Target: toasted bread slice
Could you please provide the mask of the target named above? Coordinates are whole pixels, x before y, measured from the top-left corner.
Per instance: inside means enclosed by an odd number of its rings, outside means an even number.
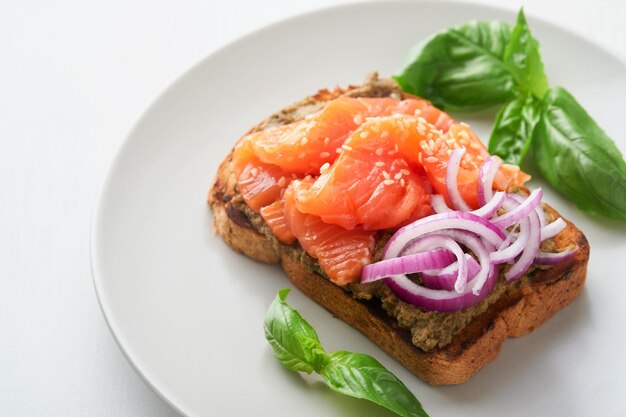
[[[532,331],[573,300],[581,291],[584,284],[589,254],[589,245],[583,234],[571,222],[551,243],[556,250],[578,245],[577,256],[570,261],[543,269],[537,269],[531,274],[510,285],[506,292],[477,315],[456,334],[449,343],[426,351],[415,346],[409,329],[403,327],[381,307],[379,300],[359,300],[345,289],[334,284],[299,259],[305,253],[296,245],[284,245],[273,237],[259,216],[246,209],[236,188],[236,178],[232,170],[232,153],[220,165],[215,182],[209,193],[209,204],[213,212],[215,230],[233,249],[261,262],[280,263],[291,281],[302,291],[337,317],[353,326],[423,380],[434,385],[463,383],[485,365],[497,357],[507,337],[518,337]],[[318,109],[327,101],[343,94],[354,96],[373,97],[389,96],[400,99],[405,96],[393,81],[379,80],[374,73],[362,86],[330,91],[324,90],[278,112],[250,130],[255,131],[297,120]],[[559,213],[544,205],[548,217],[559,217]]]

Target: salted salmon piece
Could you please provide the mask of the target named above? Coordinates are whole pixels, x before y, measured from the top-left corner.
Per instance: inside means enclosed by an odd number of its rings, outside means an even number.
[[[324,108],[302,120],[289,124],[256,132],[242,138],[234,151],[235,169],[241,169],[255,156],[262,162],[279,166],[285,171],[304,174],[318,174],[320,167],[335,160],[341,147],[348,136],[370,117],[385,116],[396,114],[403,114],[422,117],[437,128],[445,132],[453,122],[448,115],[435,107],[428,101],[417,97],[399,101],[391,98],[353,98],[342,96],[329,102]]]
[[[440,137],[420,142],[418,157],[425,170],[429,182],[437,194],[443,195],[446,199],[447,203],[451,204],[447,194],[446,183],[446,173],[448,160],[452,150],[459,147],[465,148],[465,152],[460,164],[457,180],[460,194],[464,201],[473,209],[479,208],[478,195],[478,179],[480,166],[489,155],[487,149],[483,143],[467,124],[452,124],[448,131]],[[515,166],[503,164],[500,169],[494,181],[494,187],[499,190],[506,191],[509,187],[522,185],[531,178]]]
[[[275,202],[281,197],[282,193],[293,179],[298,177],[297,175],[286,173],[278,167],[260,162],[253,157],[243,169],[237,180],[237,187],[245,202],[252,210],[258,213],[261,208]]]
[[[308,177],[303,180],[295,180],[287,189],[284,194],[284,210],[286,223],[304,250],[311,256],[317,259],[321,268],[331,281],[338,285],[344,285],[359,281],[362,268],[371,262],[374,248],[374,232],[358,228],[347,230],[337,225],[324,223],[319,216],[301,213],[296,207],[294,195],[294,187],[299,183],[312,183],[313,179]]]
[[[435,127],[416,117],[396,115],[369,119],[345,141],[340,157],[331,165],[322,168],[320,176],[312,183],[300,181],[294,187],[297,208],[301,212],[319,216],[324,222],[338,225],[346,229],[352,229],[358,226],[371,230],[395,228],[410,221],[433,213],[430,203],[430,193],[424,180],[419,173],[422,169],[418,159],[418,150],[421,142],[438,133]]]
[[[284,212],[284,201],[280,199],[270,204],[265,206],[260,209],[260,214],[274,236],[280,241],[286,244],[290,244],[294,242],[296,238],[287,224]]]

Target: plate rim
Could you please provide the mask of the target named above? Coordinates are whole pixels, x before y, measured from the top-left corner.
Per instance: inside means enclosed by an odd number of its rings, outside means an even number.
[[[120,337],[116,330],[118,326],[111,320],[110,306],[106,305],[102,281],[104,273],[98,271],[99,267],[97,238],[99,221],[103,215],[105,196],[110,189],[116,169],[137,131],[157,106],[189,76],[209,61],[266,31],[271,31],[280,26],[291,24],[299,20],[314,18],[318,15],[352,8],[373,7],[381,7],[393,4],[397,6],[420,3],[426,5],[432,4],[481,8],[507,14],[518,12],[507,6],[487,4],[476,0],[463,1],[454,0],[349,0],[344,4],[320,7],[278,19],[260,27],[247,32],[205,55],[175,77],[142,109],[124,137],[120,142],[106,168],[105,173],[98,185],[98,191],[92,206],[88,239],[89,247],[90,270],[96,298],[104,320],[117,346],[133,370],[147,386],[179,414],[188,417],[200,417],[175,402],[170,398],[175,397],[151,380],[147,371],[139,366],[130,353],[130,349]],[[626,67],[626,56],[608,47],[547,19],[528,13],[527,18],[562,32],[580,42],[586,43]]]

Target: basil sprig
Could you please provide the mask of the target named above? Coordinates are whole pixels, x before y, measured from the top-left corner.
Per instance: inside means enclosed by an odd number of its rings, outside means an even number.
[[[290,289],[282,289],[267,311],[264,324],[265,335],[274,350],[276,357],[287,369],[309,373],[315,372],[321,375],[331,389],[337,392],[354,397],[368,400],[384,407],[403,417],[428,417],[417,399],[398,378],[372,357],[364,354],[339,351],[328,354],[324,350],[314,329],[298,312],[285,302]]]
[[[396,79],[405,91],[428,98],[435,104],[451,110],[473,110],[491,105],[503,105],[497,115],[489,142],[489,152],[503,158],[506,162],[519,165],[531,148],[541,175],[557,190],[587,212],[626,221],[626,165],[620,152],[613,142],[571,95],[563,88],[549,88],[537,40],[533,37],[522,10],[519,11],[516,24],[513,28],[501,22],[471,22],[442,31],[416,48],[413,60]]]

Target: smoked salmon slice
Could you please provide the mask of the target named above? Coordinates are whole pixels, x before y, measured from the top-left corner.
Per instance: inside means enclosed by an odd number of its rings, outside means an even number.
[[[252,133],[242,138],[235,149],[234,157],[236,169],[241,169],[255,156],[263,163],[276,165],[288,172],[307,174],[319,174],[320,167],[327,163],[331,163],[338,157],[341,147],[348,136],[370,117],[386,116],[396,114],[402,114],[422,117],[445,133],[454,122],[448,115],[435,107],[428,101],[416,97],[400,101],[390,98],[353,98],[342,96],[331,101],[319,111],[297,122]]]
[[[367,121],[346,140],[341,154],[334,164],[326,168],[312,185],[305,182],[300,182],[294,186],[297,207],[301,212],[320,216],[324,222],[339,225],[346,229],[352,229],[358,225],[369,230],[396,228],[409,218],[431,214],[430,196],[423,178],[417,173],[420,169],[417,150],[421,142],[434,135],[437,130],[423,119],[410,116],[395,115],[384,117],[373,118]]]
[[[270,229],[273,235],[280,241],[286,244],[290,244],[294,242],[296,238],[287,224],[284,211],[284,200],[281,199],[260,209],[260,213],[263,219]]]
[[[300,212],[296,207],[294,193],[294,187],[301,183],[311,184],[313,179],[308,177],[303,180],[295,180],[284,193],[284,210],[286,223],[302,247],[309,255],[318,260],[320,266],[332,282],[338,285],[344,285],[358,281],[363,267],[372,261],[374,245],[374,232],[358,228],[347,230],[337,225],[324,223],[320,217]]]
[[[285,172],[278,167],[260,162],[256,158],[252,158],[243,169],[237,180],[237,187],[245,202],[253,211],[258,212],[261,208],[270,204],[278,200],[291,181],[299,176],[294,174]]]

